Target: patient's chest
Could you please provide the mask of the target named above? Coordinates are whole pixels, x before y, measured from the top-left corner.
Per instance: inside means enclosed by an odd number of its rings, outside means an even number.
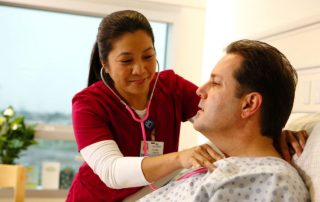
[[[183,180],[170,182],[169,184],[146,196],[140,201],[209,201],[240,201],[271,201],[306,201],[308,197],[307,191],[301,179],[293,168],[283,160],[271,157],[257,158],[236,158],[232,157],[221,160],[215,163],[217,167],[216,171],[197,174]]]

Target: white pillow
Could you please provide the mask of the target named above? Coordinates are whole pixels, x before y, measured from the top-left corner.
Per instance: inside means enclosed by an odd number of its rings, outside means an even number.
[[[310,193],[311,201],[320,201],[320,113],[309,115],[297,119],[292,122],[288,125],[287,129],[294,130],[306,130],[309,135],[308,139],[305,146],[304,150],[301,156],[298,158],[296,154],[293,157],[293,163],[304,180],[308,188]]]
[[[302,130],[306,130],[308,134],[310,134],[314,126],[318,123],[320,123],[320,113],[311,113],[313,114],[309,114],[301,116],[301,114],[298,118],[294,118],[293,117],[292,122],[290,118],[285,128],[291,130],[295,131]],[[293,114],[289,117],[291,117],[296,114]]]

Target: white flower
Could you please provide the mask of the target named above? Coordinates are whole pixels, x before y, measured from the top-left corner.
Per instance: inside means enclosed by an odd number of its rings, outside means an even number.
[[[14,115],[14,111],[12,107],[8,107],[3,113],[4,116],[12,117]]]
[[[11,130],[15,130],[19,128],[19,124],[13,124],[11,128],[13,129]]]

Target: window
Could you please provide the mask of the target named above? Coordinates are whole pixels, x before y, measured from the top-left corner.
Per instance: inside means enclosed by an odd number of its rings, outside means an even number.
[[[28,149],[18,163],[35,166],[36,173],[40,170],[41,162],[46,161],[60,161],[62,169],[69,167],[76,171],[81,163],[73,159],[78,155],[76,143],[69,137],[63,137],[67,132],[70,136],[70,130],[59,135],[56,134],[56,129],[64,131],[64,125],[71,125],[71,99],[75,93],[86,87],[88,69],[91,51],[101,17],[85,16],[63,13],[6,6],[0,6],[1,31],[0,36],[0,50],[1,54],[0,67],[1,71],[0,88],[0,111],[11,104],[18,114],[25,115],[27,121],[36,123],[40,126],[44,126],[48,129],[53,128],[52,132],[46,132],[40,133],[39,144]],[[160,67],[164,67],[166,62],[166,46],[168,25],[165,23],[151,22],[156,40],[155,46]]]
[[[0,6],[1,29],[0,46],[1,57],[0,64],[1,71],[0,90],[0,109],[5,109],[8,105],[12,105],[20,113],[26,115],[29,120],[43,123],[70,124],[71,102],[72,96],[86,86],[89,62],[92,47],[95,40],[98,26],[100,22],[101,18],[60,13],[4,6]],[[165,62],[165,57],[167,30],[167,24],[163,23],[151,22],[153,28],[156,40],[156,49],[160,66],[164,68]]]

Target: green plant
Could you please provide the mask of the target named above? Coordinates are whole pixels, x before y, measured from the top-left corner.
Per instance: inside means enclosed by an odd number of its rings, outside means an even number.
[[[26,125],[23,116],[15,117],[15,113],[14,108],[10,106],[4,110],[0,116],[0,163],[7,164],[15,164],[15,160],[20,157],[22,151],[27,149],[30,146],[37,143],[35,139],[35,135],[34,125]]]

